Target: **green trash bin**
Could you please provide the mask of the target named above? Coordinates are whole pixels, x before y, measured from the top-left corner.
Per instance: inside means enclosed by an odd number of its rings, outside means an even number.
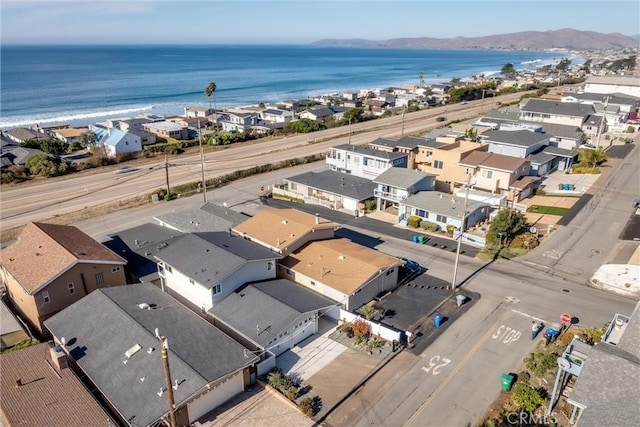
[[[504,391],[509,391],[511,388],[514,380],[514,376],[510,374],[502,374],[501,377],[501,390]]]
[[[418,243],[420,244],[424,244],[426,241],[426,237],[423,235],[419,235],[418,238]]]

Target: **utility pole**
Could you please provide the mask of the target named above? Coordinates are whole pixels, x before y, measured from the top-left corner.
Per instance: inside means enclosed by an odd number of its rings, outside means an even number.
[[[601,136],[603,131],[604,126],[606,122],[606,112],[608,104],[610,97],[606,95],[603,99],[604,103],[603,117],[602,119],[599,127],[597,141],[596,145],[596,149],[599,149],[600,147]]]
[[[454,266],[453,277],[451,286],[451,290],[455,291],[456,289],[457,272],[458,266],[461,247],[461,242],[463,233],[464,233],[466,222],[468,204],[468,200],[471,182],[472,175],[470,173],[467,180],[465,200],[464,205],[463,212],[462,221],[459,234],[458,239],[456,254]]]
[[[201,130],[200,126],[200,122],[198,119],[198,131],[200,150],[201,165],[202,183],[203,199],[205,204],[207,202],[206,187],[205,173],[204,158],[204,154],[203,150]]]
[[[401,137],[405,136],[404,135],[405,117],[405,111],[406,107],[403,107],[402,114],[402,122],[401,133]]]
[[[484,88],[482,91],[481,109],[481,113],[484,113],[484,102],[485,94],[486,90]]]
[[[352,117],[349,117],[349,128],[348,143],[350,146],[351,142],[351,129]]]
[[[170,194],[169,177],[169,169],[168,156],[165,152],[165,171],[166,179],[167,193],[167,197],[170,198]]]
[[[156,328],[156,335],[160,342],[161,346],[161,351],[164,370],[165,381],[167,394],[167,398],[169,407],[169,421],[171,427],[176,427],[177,425],[175,411],[175,406],[171,376],[168,355],[168,343],[165,337],[158,334],[158,330]]]

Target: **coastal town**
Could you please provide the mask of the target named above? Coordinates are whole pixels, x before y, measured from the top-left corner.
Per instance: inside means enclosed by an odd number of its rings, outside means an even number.
[[[235,108],[215,108],[216,82],[203,82],[203,105],[185,105],[183,115],[115,118],[80,127],[36,124],[2,130],[3,249],[0,253],[2,335],[0,419],[4,425],[126,426],[311,425],[552,425],[563,426],[636,425],[640,420],[637,398],[640,373],[640,280],[638,154],[640,139],[640,67],[632,50],[590,53],[579,66],[564,58],[551,65],[521,71],[506,63],[499,75],[458,77],[447,83],[428,83],[416,72],[416,83]],[[53,205],[20,189],[48,185],[50,194],[64,194],[65,201],[90,195],[95,176],[111,189],[117,203],[79,221],[53,213]],[[207,160],[226,153],[246,166],[226,173],[206,171]],[[145,174],[156,174],[130,217],[122,205]],[[189,168],[182,183],[169,182],[172,169]],[[40,216],[12,228],[5,225],[37,212]],[[231,206],[219,193],[245,198]]]

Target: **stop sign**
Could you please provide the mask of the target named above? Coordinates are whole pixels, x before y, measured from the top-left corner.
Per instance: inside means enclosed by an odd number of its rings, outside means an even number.
[[[567,324],[571,322],[571,318],[570,314],[566,313],[563,313],[561,316],[561,322]]]

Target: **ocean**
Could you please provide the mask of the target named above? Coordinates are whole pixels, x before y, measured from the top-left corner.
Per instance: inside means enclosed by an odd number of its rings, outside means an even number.
[[[218,108],[273,102],[289,99],[305,99],[316,95],[418,83],[420,71],[428,84],[476,75],[498,73],[504,64],[511,63],[519,70],[555,63],[563,57],[558,53],[515,51],[383,49],[336,48],[296,45],[218,45],[214,46],[1,46],[0,129],[36,124],[68,124],[80,126],[113,118],[132,117],[140,114],[179,115],[187,105],[209,105],[210,100],[203,92],[210,80],[216,83],[215,102]]]

